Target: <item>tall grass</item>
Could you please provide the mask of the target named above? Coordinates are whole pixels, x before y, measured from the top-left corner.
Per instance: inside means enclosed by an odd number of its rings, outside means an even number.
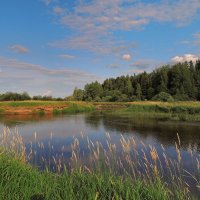
[[[0,138],[2,149],[0,155],[0,195],[5,199],[29,199],[33,196],[43,199],[125,199],[134,199],[141,200],[146,199],[150,200],[159,199],[193,199],[198,198],[200,185],[200,158],[195,156],[196,152],[189,148],[188,151],[191,157],[189,161],[193,163],[193,168],[189,170],[185,170],[180,149],[181,142],[177,134],[177,141],[174,145],[176,152],[176,159],[169,156],[161,144],[162,152],[158,152],[156,148],[145,144],[141,141],[137,141],[133,136],[129,138],[121,136],[120,140],[114,143],[108,133],[106,135],[106,141],[107,145],[105,146],[98,141],[94,142],[82,133],[79,138],[75,138],[71,144],[70,148],[71,156],[68,161],[63,155],[65,149],[69,149],[69,145],[61,147],[59,155],[48,158],[42,157],[39,159],[46,169],[42,172],[35,168],[28,165],[27,162],[34,164],[38,155],[36,149],[41,152],[46,150],[53,151],[54,148],[51,143],[45,144],[37,140],[37,135],[35,132],[35,139],[31,143],[32,148],[27,150],[21,137],[16,130],[12,133],[9,129],[5,128]],[[81,152],[80,142],[84,142],[86,148],[85,152]],[[50,169],[54,169],[56,173],[52,173]],[[38,148],[33,148],[34,144]]]
[[[200,121],[200,103],[198,102],[176,102],[172,103],[156,102],[138,102],[134,103],[128,104],[127,108],[122,109],[112,112],[112,114],[129,115],[136,115],[141,117],[157,119],[169,120],[184,121]]]
[[[63,108],[63,110],[61,112],[64,114],[76,113],[85,112],[89,112],[94,110],[96,108],[92,105],[89,105],[85,104],[87,105],[83,105],[76,103],[70,103],[70,106],[66,108]]]
[[[99,174],[86,172],[82,168],[69,174],[66,170],[61,174],[54,174],[47,171],[42,173],[28,165],[25,165],[18,161],[7,157],[1,156],[0,161],[0,191],[1,199],[12,200],[16,199],[23,200],[37,199],[56,200],[89,199],[87,200],[103,199],[107,200],[112,199],[134,199],[141,200],[145,199],[154,200],[165,200],[170,199],[170,193],[164,184],[159,180],[148,184],[142,180],[137,180],[133,181],[133,179],[114,176],[106,173]]]

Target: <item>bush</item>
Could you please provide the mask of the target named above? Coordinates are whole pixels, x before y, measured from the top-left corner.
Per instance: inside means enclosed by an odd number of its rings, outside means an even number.
[[[118,100],[116,101],[121,102],[125,102],[129,101],[129,100],[126,94],[121,94],[118,98]]]
[[[156,95],[151,99],[154,101],[158,101],[169,102],[173,102],[174,100],[174,98],[169,94],[165,92],[160,92],[160,93]]]
[[[102,101],[105,102],[111,102],[112,100],[112,96],[106,96],[102,98]]]
[[[96,96],[93,101],[96,102],[101,102],[103,100],[98,96]]]
[[[174,99],[177,101],[189,101],[190,99],[187,94],[176,94],[175,96],[174,94]]]

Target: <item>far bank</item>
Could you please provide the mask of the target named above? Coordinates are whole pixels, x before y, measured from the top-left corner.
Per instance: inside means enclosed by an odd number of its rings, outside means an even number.
[[[68,114],[72,114],[84,112],[89,112],[94,111],[99,112],[103,112],[108,115],[118,115],[121,117],[129,115],[129,116],[162,120],[189,121],[193,121],[200,122],[200,102],[196,101],[174,102],[145,101],[125,102],[93,102],[71,101],[8,101],[6,102],[0,102],[0,115],[47,115]]]

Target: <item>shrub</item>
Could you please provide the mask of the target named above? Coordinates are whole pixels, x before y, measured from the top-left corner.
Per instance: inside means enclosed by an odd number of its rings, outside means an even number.
[[[160,92],[159,94],[155,95],[152,99],[153,101],[157,101],[170,102],[174,101],[173,97],[169,94],[165,92]]]

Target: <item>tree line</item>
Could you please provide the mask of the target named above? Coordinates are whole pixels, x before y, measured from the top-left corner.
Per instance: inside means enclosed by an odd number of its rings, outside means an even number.
[[[27,92],[18,93],[14,92],[5,92],[7,93],[0,94],[0,101],[18,101],[33,100],[39,100],[43,101],[47,100],[45,101],[54,100],[63,100],[65,99],[59,98],[54,98],[51,96],[42,96],[40,95],[31,97]]]
[[[122,76],[115,78],[109,78],[105,80],[102,84],[96,81],[91,83],[86,84],[83,90],[81,89],[75,88],[72,96],[68,97],[68,99],[82,101],[94,101],[98,102],[102,101],[105,102],[126,101],[149,100],[174,101],[200,100],[200,59],[195,64],[191,61],[192,62],[179,63],[172,65],[165,65],[155,70],[150,73],[144,72],[137,75],[129,76]]]
[[[75,88],[72,95],[65,98],[54,98],[51,96],[42,96],[40,95],[31,97],[27,92],[19,93],[11,92],[7,92],[0,95],[0,101],[12,101],[35,100],[75,100],[80,101],[111,102],[120,101],[118,102],[129,101],[143,101],[148,100],[171,101],[179,101],[196,100],[200,101],[200,59],[195,64],[191,62],[180,63],[172,65],[165,65],[155,70],[150,73],[144,72],[137,75],[129,76],[122,76],[115,78],[109,78],[105,80],[102,84],[96,81],[91,83],[86,84],[83,89]]]

